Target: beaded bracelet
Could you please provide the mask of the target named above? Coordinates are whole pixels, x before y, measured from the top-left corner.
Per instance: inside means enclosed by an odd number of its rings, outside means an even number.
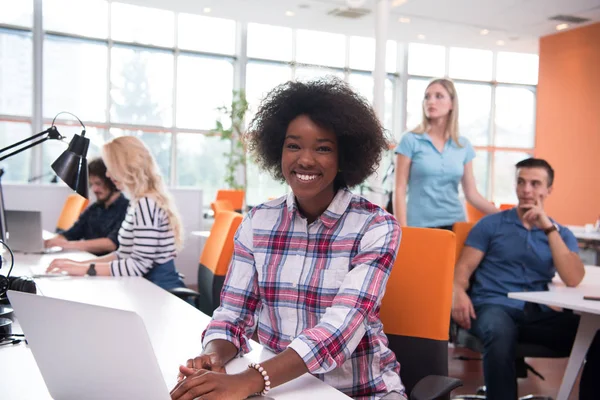
[[[262,376],[264,380],[264,389],[260,392],[255,393],[258,395],[263,395],[263,396],[267,394],[271,388],[270,385],[270,379],[268,375],[266,370],[258,363],[250,363],[248,367],[257,370]]]

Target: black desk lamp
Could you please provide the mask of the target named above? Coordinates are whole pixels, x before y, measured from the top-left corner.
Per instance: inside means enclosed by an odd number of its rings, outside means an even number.
[[[0,150],[0,155],[5,152],[37,138],[46,135],[46,136],[26,146],[20,148],[6,155],[0,156],[0,161],[10,157],[50,139],[55,139],[60,140],[64,138],[58,131],[54,124],[57,117],[63,113],[69,114],[76,118],[83,127],[81,135],[74,135],[67,149],[52,163],[51,167],[60,178],[73,190],[85,198],[89,198],[88,185],[88,169],[86,156],[90,140],[85,137],[85,126],[76,116],[68,112],[61,112],[54,117],[50,128]]]

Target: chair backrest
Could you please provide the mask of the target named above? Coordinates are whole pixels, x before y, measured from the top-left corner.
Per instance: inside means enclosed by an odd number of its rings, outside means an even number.
[[[209,235],[205,243],[203,251],[200,258],[198,272],[198,290],[201,296],[198,300],[198,308],[206,314],[211,315],[220,303],[220,294],[227,271],[233,255],[234,247],[234,236],[243,218],[241,214],[231,211],[221,211],[215,216],[215,220]]]
[[[219,212],[224,211],[234,211],[234,209],[233,205],[230,200],[224,199],[226,200],[215,200],[215,201],[211,203],[211,208],[215,217]]]
[[[515,204],[501,203],[499,209],[502,211],[508,210],[513,208],[517,206]]]
[[[80,194],[73,193],[68,196],[64,204],[56,226],[56,232],[58,233],[63,232],[69,229],[76,222],[80,215],[82,211],[86,208],[89,203],[89,200],[79,195]]]
[[[466,240],[470,231],[475,224],[470,222],[458,222],[453,225],[453,231],[456,236],[456,261],[458,261]]]
[[[475,223],[477,222],[486,215],[482,212],[480,211],[468,202],[466,202],[466,204],[465,209],[466,207],[467,221],[470,222]]]
[[[452,290],[456,245],[454,233],[446,230],[408,227],[404,227],[399,251],[386,288],[380,311],[380,316],[391,348],[395,353],[401,365],[401,378],[409,393],[418,381],[428,375],[448,375],[448,349],[447,345],[451,312]]]
[[[216,200],[229,200],[233,206],[233,210],[240,212],[242,211],[244,202],[245,195],[245,191],[241,190],[222,189],[217,192]]]

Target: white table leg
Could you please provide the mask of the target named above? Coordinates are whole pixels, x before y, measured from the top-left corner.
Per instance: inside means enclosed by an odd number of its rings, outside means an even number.
[[[558,395],[556,400],[567,400],[572,390],[574,383],[581,368],[587,352],[596,333],[600,328],[600,315],[585,313],[582,312],[580,321],[576,336],[568,362],[568,363]]]

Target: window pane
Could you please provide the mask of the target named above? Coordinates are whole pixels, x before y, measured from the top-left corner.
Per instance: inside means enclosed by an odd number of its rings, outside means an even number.
[[[407,103],[406,130],[412,130],[421,123],[423,116],[423,102],[425,90],[429,82],[429,81],[422,79],[409,79],[407,83]]]
[[[398,58],[397,49],[398,45],[396,41],[388,40],[386,46],[386,72],[393,73],[397,72],[397,56]]]
[[[374,38],[350,36],[349,43],[349,67],[353,69],[358,69],[370,71],[373,71],[375,66],[375,59],[376,43]]]
[[[43,0],[43,24],[45,30],[50,31],[56,31],[97,38],[108,38],[108,4],[106,0]]]
[[[248,206],[255,206],[265,202],[272,198],[277,198],[287,193],[288,187],[286,183],[275,181],[270,174],[259,169],[257,165],[252,162],[249,156],[249,160],[247,168],[247,178],[248,182],[246,199]]]
[[[503,203],[517,204],[517,200],[515,191],[516,173],[515,164],[524,159],[531,157],[529,153],[519,152],[497,151],[494,154],[494,192],[493,201],[498,204]]]
[[[77,123],[72,125],[56,124],[57,129],[61,135],[65,137],[62,141],[54,140],[48,140],[42,146],[42,176],[40,179],[41,182],[50,182],[55,176],[54,172],[50,166],[67,148],[74,134],[81,135],[83,128]],[[85,137],[90,139],[90,144],[88,149],[87,158],[88,162],[93,158],[101,156],[101,149],[104,142],[104,138],[105,130],[87,126],[86,129]],[[49,128],[50,124],[46,124],[43,129]],[[63,118],[69,118],[67,114]],[[60,182],[60,178],[56,178]]]
[[[290,28],[252,23],[248,23],[247,51],[248,57],[252,58],[267,59],[285,61],[292,61],[292,29]]]
[[[479,192],[482,196],[487,197],[488,193],[488,187],[489,165],[489,155],[487,151],[477,150],[476,152],[476,156],[473,160],[473,171],[475,178],[477,187]]]
[[[410,74],[437,77],[442,77],[445,73],[445,47],[443,46],[423,44],[414,43],[410,43],[408,51],[408,73]]]
[[[236,25],[235,21],[225,19],[208,17],[197,15],[181,13],[178,17],[178,47],[182,49],[187,49],[215,53],[231,55],[235,55]]]
[[[375,67],[375,50],[376,42],[374,38],[351,36],[349,42],[349,67],[353,69],[358,69],[362,70],[373,71]],[[388,40],[386,43],[386,72],[392,73],[396,72],[397,47],[397,41]]]
[[[177,147],[177,185],[182,186],[193,186],[202,189],[203,193],[203,204],[208,205],[216,199],[217,190],[225,188],[224,180],[226,172],[226,164],[227,160],[225,154],[229,154],[231,147],[231,142],[228,140],[223,140],[219,137],[200,134],[184,133],[178,133],[176,137]]]
[[[492,51],[463,48],[450,48],[449,59],[449,76],[453,78],[459,78],[473,80],[477,80],[492,81],[493,55]]]
[[[255,62],[249,62],[247,65],[246,78],[247,76],[246,89],[246,93],[249,106],[249,112],[247,121],[250,121],[257,108],[262,100],[274,87],[291,79],[291,67],[284,65]]]
[[[346,38],[343,34],[338,34],[306,30],[297,30],[296,41],[296,60],[301,63],[338,67],[345,67],[345,60]]]
[[[32,27],[33,19],[33,1],[0,0],[0,19],[0,23],[18,26],[28,27]]]
[[[8,114],[28,116],[32,115],[32,98],[33,88],[32,82],[33,78],[32,71],[32,42],[30,34],[8,33],[11,31],[0,30],[0,114]]]
[[[351,73],[349,76],[349,84],[355,91],[367,99],[369,103],[373,104],[374,88],[374,81],[372,74],[362,73]],[[391,79],[385,79],[384,100],[384,128],[391,130],[392,129],[393,107],[393,94],[394,84]]]
[[[491,86],[478,84],[474,84],[456,83],[455,86],[457,91],[459,102],[459,124],[460,134],[466,136],[474,146],[485,146],[489,145],[489,129],[491,106],[492,91]]]
[[[178,59],[177,88],[177,126],[187,128],[212,129],[216,126],[215,122],[218,118],[222,118],[221,113],[217,111],[217,107],[231,105],[233,85],[233,66],[231,60],[196,56],[185,56],[181,55]],[[223,123],[230,124],[230,122],[223,120]]]
[[[495,120],[496,127],[495,140],[495,145],[501,147],[533,148],[535,136],[535,93],[531,90],[527,88],[513,87],[497,87],[495,98],[496,111]]]
[[[164,132],[146,132],[139,130],[128,130],[113,128],[111,128],[109,132],[109,138],[112,139],[116,137],[128,135],[129,136],[135,136],[141,139],[149,149],[156,161],[159,167],[160,172],[165,183],[169,185],[170,169],[171,143],[171,134]]]
[[[168,47],[174,47],[174,13],[170,11],[156,9],[120,3],[112,3],[111,14],[111,36],[115,40]]]
[[[44,44],[44,88],[43,92],[44,106],[44,116],[52,119],[59,111],[67,111],[73,113],[83,120],[106,121],[107,67],[108,50],[106,45],[92,42],[46,36]]]
[[[24,151],[0,162],[0,166],[4,171],[2,178],[2,183],[11,182],[26,182],[29,177],[31,150]],[[27,123],[20,123],[0,121],[0,149],[25,139],[31,135],[31,125]]]
[[[111,55],[111,97],[112,101],[111,110],[111,120],[115,122],[150,125],[170,126],[172,122],[173,88],[173,54],[165,52],[144,50],[137,50],[121,47],[113,47]]]
[[[295,68],[295,80],[304,81],[310,81],[329,76],[334,76],[343,80],[344,78],[344,72],[340,70],[327,68],[323,67],[303,66],[301,65]]]
[[[500,82],[531,84],[536,85],[538,81],[538,71],[539,59],[538,55],[532,54],[515,53],[503,52],[499,52],[497,56],[497,65],[496,80]]]

